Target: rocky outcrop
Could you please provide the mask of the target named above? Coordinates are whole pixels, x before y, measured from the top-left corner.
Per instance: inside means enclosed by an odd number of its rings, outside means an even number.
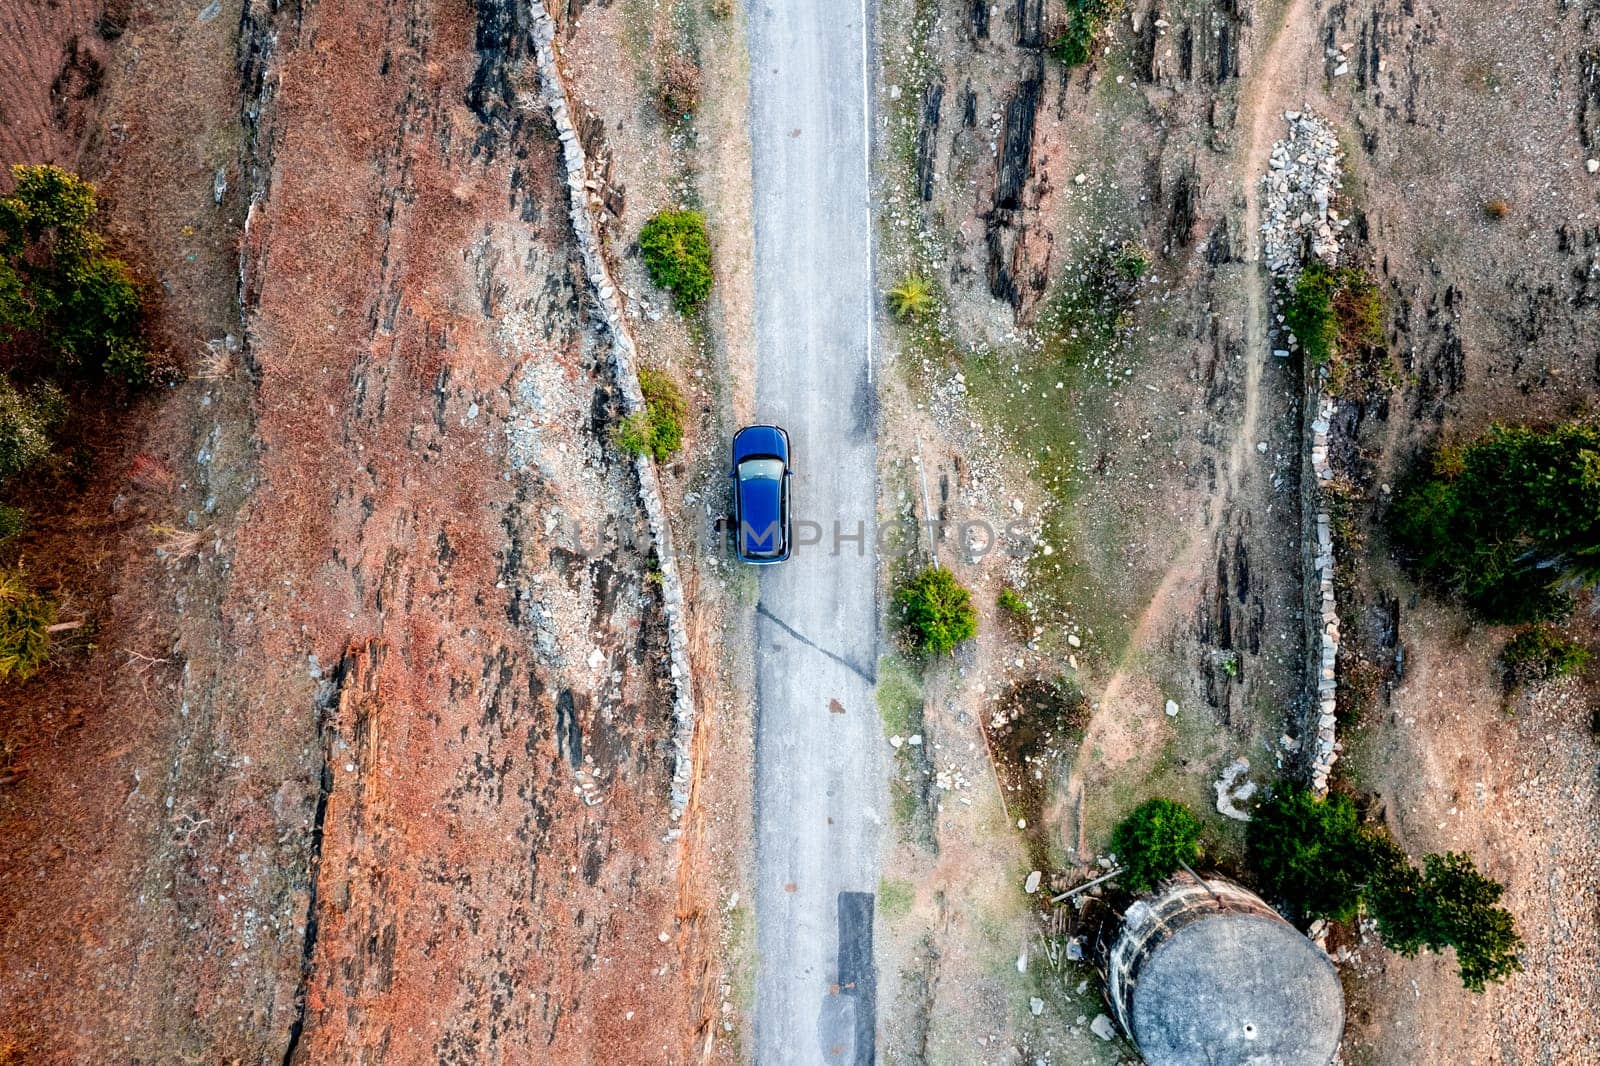
[[[601,321],[610,336],[611,362],[625,414],[643,410],[644,401],[638,378],[637,348],[630,331],[620,293],[615,283],[594,218],[606,208],[598,199],[591,200],[585,148],[572,115],[564,79],[554,45],[556,24],[541,2],[532,7],[530,30],[542,99],[549,111],[561,144],[560,156],[565,172],[573,234]],[[672,795],[674,815],[680,815],[687,804],[692,773],[692,743],[695,715],[681,579],[678,572],[666,507],[655,464],[642,454],[633,458],[640,498],[654,542],[662,604],[668,630],[671,681],[673,686],[674,756]]]

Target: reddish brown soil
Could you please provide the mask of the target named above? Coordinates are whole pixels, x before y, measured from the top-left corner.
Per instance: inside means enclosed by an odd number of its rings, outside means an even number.
[[[140,405],[36,551],[64,562],[46,576],[97,622],[93,648],[63,651],[51,671],[3,695],[7,720],[28,722],[19,782],[0,792],[0,943],[5,1026],[41,1061],[263,1061],[682,1061],[704,1021],[705,974],[694,879],[681,880],[668,815],[669,755],[660,627],[627,469],[603,444],[611,397],[570,255],[553,143],[541,114],[516,110],[509,5],[370,5],[336,0],[245,27],[245,56],[275,35],[259,129],[239,122],[231,4],[202,24],[191,11],[141,10],[113,53],[88,170],[110,193],[112,226],[166,293],[160,335],[190,361],[191,380],[169,397]],[[232,310],[235,225],[256,191],[245,239],[245,330]],[[217,165],[231,188],[220,211],[209,203]],[[219,337],[244,333],[236,356]],[[246,75],[246,114],[259,103]]]

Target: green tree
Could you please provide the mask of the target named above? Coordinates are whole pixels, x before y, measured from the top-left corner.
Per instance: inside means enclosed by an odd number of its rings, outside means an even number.
[[[103,242],[91,225],[98,206],[93,187],[76,175],[53,165],[17,165],[10,169],[15,187],[11,195],[0,199],[0,246],[9,258],[20,255],[31,246],[54,263],[68,264],[82,261],[100,250]]]
[[[1479,993],[1490,983],[1501,981],[1523,968],[1517,954],[1522,944],[1511,913],[1496,905],[1504,893],[1504,886],[1482,875],[1467,855],[1452,853],[1426,855],[1422,872],[1409,865],[1391,871],[1378,885],[1370,903],[1386,946],[1410,957],[1423,948],[1438,951],[1455,948],[1460,978],[1467,989]]]
[[[640,235],[640,249],[648,273],[655,284],[671,292],[678,312],[687,314],[698,308],[709,295],[713,281],[711,245],[703,217],[700,212],[667,210],[658,213],[645,224]]]
[[[1247,859],[1261,877],[1267,890],[1287,901],[1301,917],[1347,921],[1357,913],[1367,886],[1388,866],[1406,861],[1382,831],[1362,826],[1355,805],[1348,796],[1336,793],[1321,801],[1307,788],[1286,783],[1255,811],[1246,833]]]
[[[1498,426],[1463,448],[1443,448],[1401,488],[1389,521],[1394,538],[1421,581],[1460,596],[1470,608],[1492,622],[1520,623],[1561,618],[1572,608],[1571,584],[1592,584],[1600,574],[1600,428],[1589,420],[1543,429]]]
[[[906,581],[895,593],[894,602],[900,612],[902,625],[917,650],[938,656],[951,653],[957,645],[974,636],[977,630],[977,615],[969,592],[948,569],[932,565]]]
[[[1192,865],[1199,860],[1201,825],[1191,810],[1183,804],[1164,799],[1150,799],[1134,809],[1113,831],[1110,846],[1122,871],[1120,882],[1134,892],[1150,891],[1184,865]]]

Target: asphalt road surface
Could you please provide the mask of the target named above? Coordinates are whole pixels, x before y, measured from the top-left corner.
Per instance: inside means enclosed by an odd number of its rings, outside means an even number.
[[[871,225],[867,155],[867,9],[863,0],[749,0],[749,28],[755,241],[757,419],[787,427],[793,448],[796,549],[791,561],[762,571],[756,629],[756,911],[759,960],[755,1014],[755,1061],[764,1064],[871,1063],[875,1056],[876,987],[871,940],[881,834],[886,818],[882,737],[874,697],[878,636],[873,537],[876,491],[875,400],[871,327],[876,298],[870,272]]]

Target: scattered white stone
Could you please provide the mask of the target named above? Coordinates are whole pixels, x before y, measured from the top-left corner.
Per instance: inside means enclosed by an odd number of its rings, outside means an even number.
[[[1082,173],[1077,173],[1073,179],[1073,183],[1078,186],[1082,186],[1086,183],[1087,179],[1086,175]]]
[[[1068,634],[1067,641],[1070,646],[1074,648],[1081,648],[1081,639],[1075,634]]]
[[[1217,798],[1216,805],[1218,812],[1231,819],[1248,822],[1252,819],[1250,814],[1236,806],[1236,802],[1244,802],[1251,798],[1257,789],[1255,783],[1245,779],[1250,767],[1248,759],[1242,756],[1228,765],[1214,784]]]
[[[1115,1029],[1112,1021],[1105,1013],[1099,1013],[1090,1024],[1090,1031],[1104,1041],[1111,1041],[1115,1036]]]
[[[1591,158],[1586,161],[1585,166],[1588,173],[1593,174],[1600,172],[1600,159],[1595,158]]]
[[[1174,700],[1168,699],[1165,704],[1165,714],[1169,717],[1176,717],[1179,712],[1179,704]]]
[[[1045,1005],[1043,1000],[1038,997],[1031,997],[1029,1005],[1031,1014],[1036,1017],[1041,1016],[1044,1010]]]
[[[1042,872],[1037,869],[1029,873],[1025,881],[1024,888],[1025,893],[1032,894],[1037,891],[1042,878]]]

